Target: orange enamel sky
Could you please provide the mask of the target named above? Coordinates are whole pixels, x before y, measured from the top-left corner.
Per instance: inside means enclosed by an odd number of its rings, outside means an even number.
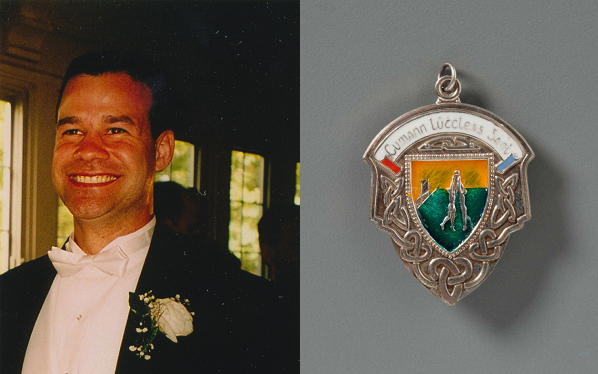
[[[421,180],[427,179],[430,193],[432,193],[438,188],[449,189],[455,170],[459,170],[463,185],[467,188],[488,188],[488,162],[485,158],[481,160],[455,160],[427,161],[415,160],[411,162],[411,170],[412,190],[413,200],[416,201],[421,194]]]

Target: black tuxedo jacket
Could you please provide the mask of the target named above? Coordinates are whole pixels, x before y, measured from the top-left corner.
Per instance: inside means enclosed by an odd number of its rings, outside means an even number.
[[[135,293],[152,292],[158,298],[173,297],[178,294],[190,301],[190,310],[194,311],[194,331],[188,336],[178,338],[178,343],[174,343],[159,332],[155,339],[150,361],[141,359],[128,349],[136,343],[139,316],[130,311],[115,373],[298,373],[298,320],[289,308],[288,300],[271,283],[231,266],[225,255],[206,240],[200,242],[172,233],[165,227],[157,224],[147,257]],[[56,273],[47,255],[26,263],[0,276],[0,374],[20,373],[31,333]]]

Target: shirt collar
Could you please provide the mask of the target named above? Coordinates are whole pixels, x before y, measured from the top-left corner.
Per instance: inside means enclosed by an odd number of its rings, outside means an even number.
[[[110,248],[120,247],[128,257],[134,257],[136,253],[140,252],[143,254],[147,253],[156,224],[155,215],[146,225],[136,231],[126,235],[118,237],[104,247],[99,253],[106,250],[110,250]],[[84,256],[88,256],[77,244],[73,238],[74,232],[69,237],[69,239],[65,245],[65,250]]]

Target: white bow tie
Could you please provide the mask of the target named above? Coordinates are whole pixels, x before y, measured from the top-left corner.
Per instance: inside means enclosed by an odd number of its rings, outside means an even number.
[[[52,247],[52,250],[47,253],[57,271],[62,277],[68,277],[80,271],[87,266],[91,266],[96,267],[106,274],[116,276],[122,278],[125,272],[128,262],[128,257],[120,247],[110,248],[92,256],[88,255],[81,255],[66,251],[56,247]]]

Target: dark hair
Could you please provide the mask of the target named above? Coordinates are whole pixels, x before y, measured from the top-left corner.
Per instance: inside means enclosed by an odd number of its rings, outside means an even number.
[[[186,188],[176,182],[170,181],[160,181],[154,183],[154,213],[159,220],[169,220],[176,225],[178,225],[185,210],[188,209],[187,203],[184,198],[186,196],[197,204],[200,205],[207,202],[206,198],[199,193],[196,189],[192,187]]]
[[[156,182],[154,185],[154,214],[162,220],[169,220],[176,224],[178,224],[185,208],[185,203],[183,197],[186,191],[186,189],[178,183],[170,181],[165,181],[163,182]]]
[[[132,52],[118,51],[94,51],[75,58],[70,64],[63,79],[59,94],[57,106],[57,113],[66,86],[69,80],[81,74],[97,76],[107,73],[127,73],[133,80],[146,84],[151,90],[153,99],[149,114],[150,127],[152,138],[155,139],[163,132],[170,129],[170,121],[172,121],[172,111],[173,93],[166,71],[156,61],[145,58]]]

